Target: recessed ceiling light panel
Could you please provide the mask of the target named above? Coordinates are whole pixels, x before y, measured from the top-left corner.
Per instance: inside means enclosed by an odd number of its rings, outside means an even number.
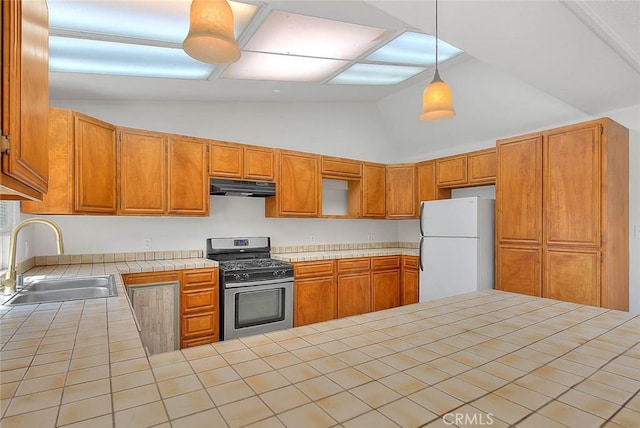
[[[426,70],[424,67],[406,66],[388,65],[366,64],[358,63],[349,68],[332,79],[327,83],[334,84],[369,85],[394,85],[402,82]]]
[[[411,64],[416,65],[431,66],[435,65],[435,37],[431,35],[413,32],[405,32],[390,42],[375,51],[366,57],[364,61],[381,62],[399,64]],[[439,40],[439,62],[441,63],[463,52],[448,43]]]

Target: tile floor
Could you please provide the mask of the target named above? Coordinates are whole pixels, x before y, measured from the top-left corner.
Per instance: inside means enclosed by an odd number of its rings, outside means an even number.
[[[0,405],[3,427],[230,427],[445,427],[449,426],[534,427],[640,427],[640,318],[626,313],[494,291],[486,291],[236,340],[146,357],[135,330],[131,331],[131,313],[120,300],[105,299],[21,307],[0,311],[1,352]]]

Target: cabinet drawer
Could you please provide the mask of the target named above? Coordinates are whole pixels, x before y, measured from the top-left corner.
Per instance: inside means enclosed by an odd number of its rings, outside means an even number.
[[[400,256],[381,256],[377,257],[373,257],[371,260],[372,264],[372,270],[376,270],[395,269],[399,268],[400,264]]]
[[[364,258],[342,259],[337,260],[337,268],[339,274],[344,273],[353,272],[366,271],[370,270],[371,264],[369,256]]]
[[[332,276],[334,273],[334,266],[335,264],[333,260],[329,261],[307,262],[298,263],[294,263],[294,275],[296,279],[300,278],[311,277]]]
[[[197,346],[210,344],[211,343],[219,341],[216,335],[210,335],[212,336],[207,336],[184,340],[181,341],[181,349],[186,348]]]
[[[181,294],[181,303],[184,314],[207,311],[208,312],[215,311],[218,305],[217,298],[218,300],[218,294],[213,290],[203,290],[199,291],[195,291]]]
[[[414,269],[418,269],[419,261],[418,262],[418,257],[414,256],[403,256],[402,259],[402,264],[403,268]]]
[[[217,317],[215,312],[210,312],[206,313],[189,315],[183,315],[181,319],[181,335],[182,339],[187,339],[200,336],[211,335],[217,336]]]
[[[358,178],[362,176],[362,163],[355,161],[343,159],[327,157],[323,157],[321,170],[323,175],[346,177],[354,177]]]
[[[193,270],[188,270],[183,272],[182,285],[182,291],[188,292],[188,291],[207,288],[206,289],[216,288],[217,282],[217,269],[197,269]]]
[[[151,272],[145,273],[123,274],[122,276],[124,284],[129,287],[130,286],[140,285],[152,283],[166,282],[179,281],[179,272],[171,271],[166,271],[162,272]]]

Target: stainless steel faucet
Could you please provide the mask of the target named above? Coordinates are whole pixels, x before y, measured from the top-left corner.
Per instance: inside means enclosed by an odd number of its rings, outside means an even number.
[[[8,270],[2,283],[5,295],[13,294],[16,290],[16,256],[17,236],[19,231],[25,226],[29,224],[38,223],[45,224],[51,227],[55,232],[57,240],[57,248],[58,254],[64,254],[62,233],[58,225],[48,219],[40,218],[30,218],[19,222],[10,235]]]

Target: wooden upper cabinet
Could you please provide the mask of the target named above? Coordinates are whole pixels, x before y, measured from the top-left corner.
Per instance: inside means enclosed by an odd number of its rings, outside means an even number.
[[[543,167],[544,173],[544,205],[545,245],[600,246],[601,180],[601,163],[600,124],[589,123],[586,127],[565,128],[545,134]]]
[[[497,158],[496,149],[492,148],[492,149],[474,152],[468,154],[467,167],[467,173],[468,183],[471,185],[494,184],[496,180],[497,164]]]
[[[321,172],[323,176],[342,178],[358,178],[362,177],[362,162],[346,159],[323,156],[321,159]]]
[[[274,181],[275,177],[275,153],[273,149],[264,147],[243,145],[244,169],[243,177],[246,179],[261,181]]]
[[[218,177],[239,179],[243,178],[243,154],[242,145],[233,143],[219,142],[209,142],[209,175]]]
[[[74,161],[75,187],[74,211],[80,213],[93,213],[112,214],[116,212],[116,149],[115,126],[79,113],[74,113],[75,152]]]
[[[166,135],[147,131],[128,129],[119,130],[118,141],[119,165],[119,187],[120,193],[119,213],[126,214],[164,214],[167,210],[167,152],[168,140]]]
[[[439,159],[436,160],[436,187],[441,190],[453,188],[475,186],[481,185],[494,184],[496,180],[497,165],[496,156],[496,150],[492,148]],[[443,198],[450,197],[450,194],[445,194],[441,193],[438,198]]]
[[[416,177],[416,168],[415,164],[398,164],[396,165],[388,165],[386,168],[386,202],[387,218],[417,218]]]
[[[28,1],[3,1],[1,5],[2,31],[1,101],[0,116],[2,139],[0,143],[0,199],[26,199],[41,200],[48,187],[48,152],[47,133],[49,94],[48,87],[48,10],[45,0],[32,0]]]
[[[439,159],[436,162],[436,185],[439,187],[448,187],[467,184],[467,155],[460,155]]]
[[[194,138],[170,135],[168,143],[168,213],[178,215],[208,216],[209,212],[209,189],[207,145],[201,140]]]
[[[533,244],[538,245],[542,243],[542,136],[537,134],[501,140],[497,141],[497,156],[498,178],[496,185],[496,231],[498,243],[506,243]]]
[[[386,215],[386,166],[379,164],[363,163],[362,192],[362,217],[369,218],[384,218]]]
[[[320,215],[319,209],[320,205],[319,197],[320,191],[319,157],[311,154],[291,151],[278,151],[278,171],[276,196],[267,198],[265,202],[265,214],[269,217],[287,216],[306,217],[316,217]]]

